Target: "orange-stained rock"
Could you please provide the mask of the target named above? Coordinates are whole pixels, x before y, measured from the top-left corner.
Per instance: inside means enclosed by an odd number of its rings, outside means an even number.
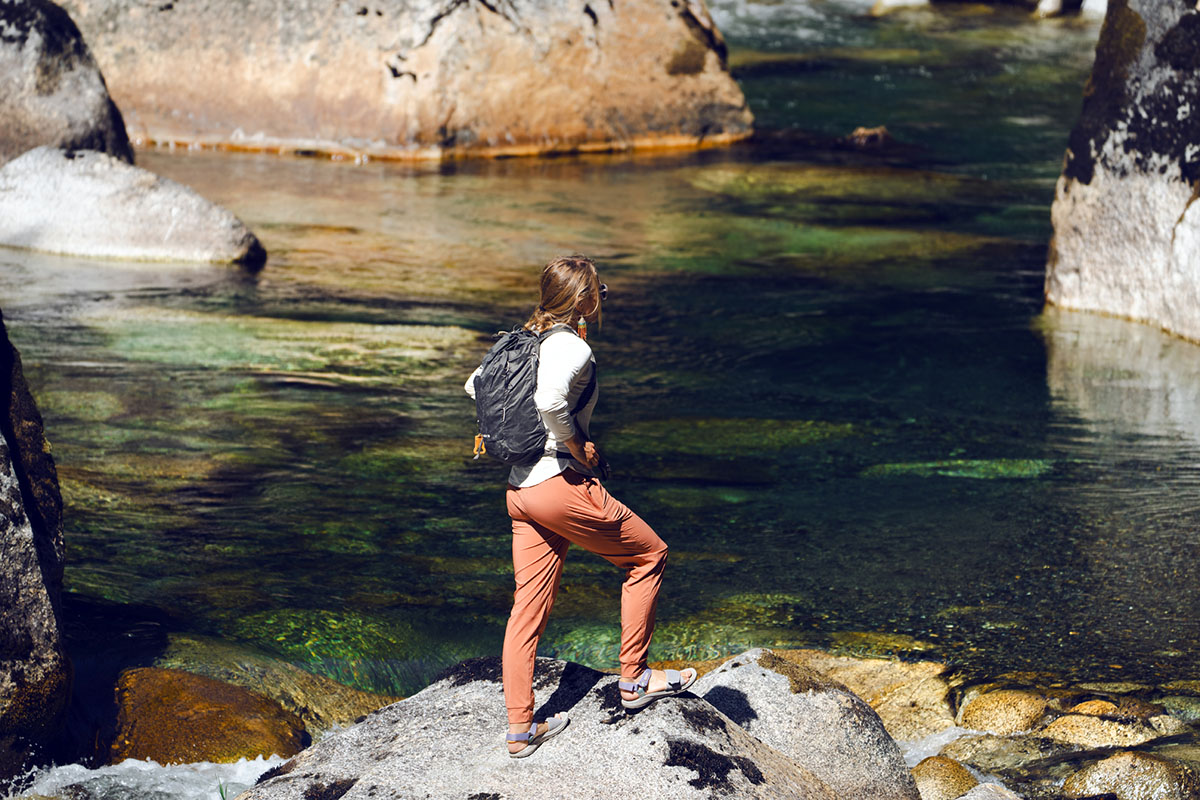
[[[894,142],[894,139],[886,127],[882,125],[870,128],[859,126],[845,139],[847,144],[860,149],[878,149]]]
[[[490,3],[455,0],[377,0],[349,3],[248,0],[236,4],[183,2],[146,4],[143,0],[66,0],[66,6],[87,37],[135,141],[173,142],[256,150],[315,151],[348,157],[419,158],[528,154],[725,143],[750,135],[752,120],[745,98],[726,68],[724,43],[702,0],[500,0]]]
[[[117,732],[110,751],[111,764],[129,758],[155,761],[162,764],[207,761],[222,763],[265,755],[292,756],[311,743],[301,720],[274,701],[246,689],[177,670],[140,668],[123,671],[119,679],[116,692],[118,709]]]
[[[1017,690],[999,690],[980,695],[967,706],[962,715],[962,725],[968,728],[985,731],[1000,735],[1006,735],[1031,729],[1041,717],[1047,708],[1047,699],[1039,694]]]
[[[1079,714],[1093,716],[1100,716],[1113,714],[1117,712],[1118,706],[1110,701],[1102,700],[1090,700],[1078,704],[1070,708],[1069,712],[1073,714]]]

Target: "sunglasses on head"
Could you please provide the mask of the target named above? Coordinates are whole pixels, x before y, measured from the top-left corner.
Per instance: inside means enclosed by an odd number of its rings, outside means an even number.
[[[599,296],[601,300],[606,300],[608,291],[606,284],[602,283],[599,286]]]

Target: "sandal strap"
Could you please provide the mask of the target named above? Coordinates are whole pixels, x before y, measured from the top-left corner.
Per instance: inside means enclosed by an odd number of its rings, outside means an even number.
[[[636,692],[643,695],[646,692],[652,673],[651,669],[647,668],[643,672],[637,681],[633,682],[625,681],[618,681],[618,686],[619,690]]]
[[[506,741],[511,742],[515,742],[528,741],[536,735],[537,727],[537,722],[531,724],[530,730],[526,732],[513,734],[513,733],[506,734]]]
[[[682,685],[681,673],[679,671],[671,669],[665,670],[666,679],[668,686],[671,690],[678,690]]]

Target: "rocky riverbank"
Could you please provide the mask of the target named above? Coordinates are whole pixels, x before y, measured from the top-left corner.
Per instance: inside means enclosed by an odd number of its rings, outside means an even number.
[[[327,737],[266,775],[241,800],[323,796],[352,798],[386,795],[515,797],[528,792],[552,792],[567,785],[577,797],[682,797],[726,793],[741,797],[938,798],[1080,798],[1106,794],[1122,799],[1196,797],[1200,786],[1193,725],[1200,717],[1200,683],[1181,681],[1160,688],[1130,684],[1057,684],[1046,676],[1009,675],[984,683],[965,683],[943,664],[839,657],[813,650],[754,650],[723,662],[700,665],[705,674],[688,695],[627,715],[616,702],[615,677],[570,662],[538,660],[538,715],[567,711],[573,721],[565,734],[526,762],[507,759],[498,727],[485,721],[504,719],[497,658],[462,662],[416,696],[373,713],[356,725]],[[896,739],[905,740],[907,765]]]
[[[566,732],[528,760],[510,761],[503,752],[498,658],[477,658],[450,667],[431,685],[406,701],[354,692],[310,675],[308,694],[296,695],[295,669],[242,649],[189,637],[173,641],[160,661],[223,673],[230,680],[258,679],[254,692],[170,668],[126,671],[116,691],[123,728],[105,762],[139,757],[167,764],[198,760],[263,764],[257,784],[240,795],[245,800],[285,797],[462,796],[517,797],[528,788],[583,797],[705,797],[722,793],[740,797],[903,798],[907,800],[1075,800],[1100,796],[1129,800],[1200,797],[1200,766],[1195,725],[1200,719],[1200,682],[1178,681],[1163,685],[1058,682],[1045,674],[1012,674],[981,682],[968,680],[942,663],[841,656],[817,650],[752,650],[730,659],[699,663],[702,679],[684,696],[628,715],[617,704],[614,675],[570,662],[539,659],[536,677],[540,717],[565,710],[572,720]],[[101,800],[111,788],[99,771],[72,783],[63,776],[38,783],[40,797]],[[266,763],[255,756],[290,753],[293,759]],[[310,730],[319,741],[297,752]],[[128,701],[134,693],[152,701],[140,707]],[[330,730],[316,718],[342,720]],[[187,705],[163,715],[170,703]]]

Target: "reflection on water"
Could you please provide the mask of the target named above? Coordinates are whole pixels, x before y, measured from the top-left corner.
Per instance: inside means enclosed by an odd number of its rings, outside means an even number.
[[[1200,640],[1188,613],[1199,578],[1191,521],[1196,440],[1188,413],[1200,350],[1134,326],[1039,314],[1050,200],[1097,28],[1096,22],[1033,23],[1021,14],[924,13],[870,22],[845,3],[794,7],[798,31],[809,13],[829,22],[826,38],[768,33],[733,19],[726,28],[747,94],[767,129],[757,143],[715,152],[416,166],[360,165],[230,154],[145,152],[140,163],[229,206],[259,234],[272,259],[259,276],[206,267],[88,262],[0,252],[0,301],[46,419],[67,503],[69,613],[78,642],[143,625],[237,642],[361,687],[408,695],[452,660],[498,651],[512,590],[501,468],[469,459],[474,414],[460,387],[497,329],[522,321],[532,303],[536,268],[554,254],[581,251],[597,256],[611,291],[595,346],[606,380],[595,431],[617,470],[609,488],[643,515],[673,547],[652,656],[709,657],[755,645],[823,645],[854,652],[922,652],[984,673],[1033,668],[1098,678],[1194,675]],[[620,577],[605,561],[572,553],[543,651],[606,667],[614,664]],[[882,154],[848,152],[833,140],[852,124],[886,122],[902,145]]]

